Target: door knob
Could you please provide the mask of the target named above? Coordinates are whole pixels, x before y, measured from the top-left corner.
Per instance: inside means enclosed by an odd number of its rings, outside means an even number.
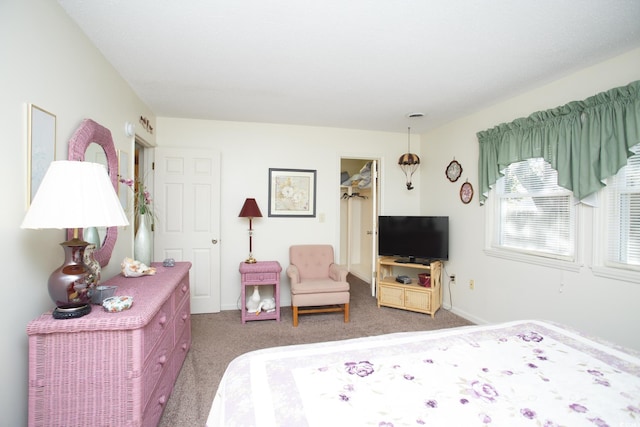
[[[218,240],[217,239],[212,239],[211,241],[213,245],[214,243],[214,245],[218,243]]]

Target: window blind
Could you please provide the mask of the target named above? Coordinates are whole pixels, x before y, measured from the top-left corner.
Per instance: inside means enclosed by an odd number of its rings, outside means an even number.
[[[571,192],[557,185],[557,173],[543,158],[534,158],[510,164],[504,171],[504,176],[497,181],[498,213],[495,226],[496,232],[494,246],[509,248],[564,259],[574,259],[574,210]]]
[[[628,159],[627,166],[623,167],[615,176],[608,179],[607,186],[608,207],[607,212],[607,251],[606,258],[607,264],[635,266],[640,268],[640,145],[636,145],[631,149],[634,155]]]

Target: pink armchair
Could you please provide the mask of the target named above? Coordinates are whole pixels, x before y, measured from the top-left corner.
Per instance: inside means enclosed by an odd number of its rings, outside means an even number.
[[[291,301],[293,312],[293,326],[298,327],[298,315],[303,314],[327,312],[344,312],[344,323],[349,322],[349,315],[350,287],[346,279],[348,272],[344,267],[334,263],[334,253],[332,245],[295,245],[290,247],[290,264],[286,271],[291,283]]]

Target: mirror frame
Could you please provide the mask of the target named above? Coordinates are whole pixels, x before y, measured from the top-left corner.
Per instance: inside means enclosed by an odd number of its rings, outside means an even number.
[[[85,153],[88,146],[92,143],[96,143],[104,149],[107,161],[108,174],[117,194],[118,189],[118,161],[114,143],[112,138],[111,131],[90,119],[84,119],[69,141],[68,146],[68,160],[81,161],[85,161]],[[117,227],[113,226],[107,228],[105,237],[102,246],[94,252],[94,256],[102,268],[109,263],[117,238],[118,231]],[[68,240],[73,237],[73,229],[67,229]],[[83,229],[78,229],[78,238],[83,240]]]

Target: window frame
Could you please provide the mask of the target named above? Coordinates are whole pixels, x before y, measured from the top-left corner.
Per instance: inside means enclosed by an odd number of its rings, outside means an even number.
[[[594,245],[593,249],[594,259],[592,269],[594,275],[596,276],[636,283],[640,283],[640,266],[608,261],[608,253],[609,221],[608,223],[609,211],[612,207],[611,202],[611,192],[615,190],[609,186],[605,186],[599,193],[599,207],[595,209],[593,225]],[[638,151],[634,156],[640,156],[640,144],[635,146]],[[607,180],[608,181],[618,175],[617,174]]]
[[[573,194],[570,194],[571,206],[571,214],[573,218],[573,229],[571,230],[573,239],[574,251],[573,256],[554,255],[549,253],[539,252],[499,245],[500,205],[502,198],[498,194],[498,189],[499,182],[497,182],[490,190],[490,194],[485,205],[487,211],[485,229],[485,244],[484,253],[489,256],[533,264],[570,271],[579,271],[583,264],[583,248],[580,230],[582,225],[581,216],[581,210],[575,201]],[[502,177],[499,179],[506,179]]]

